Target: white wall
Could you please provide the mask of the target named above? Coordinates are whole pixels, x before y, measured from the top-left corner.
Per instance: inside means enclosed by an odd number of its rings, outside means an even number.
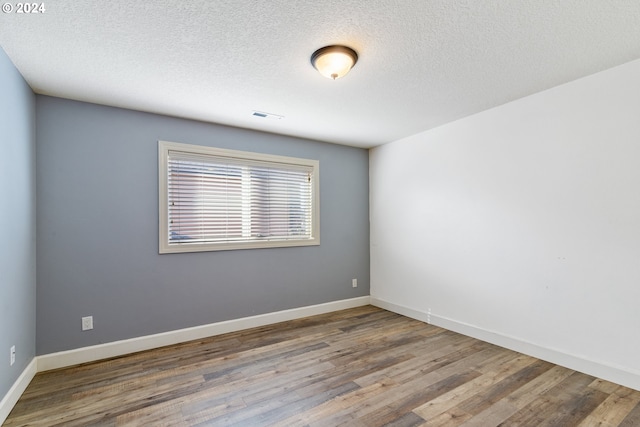
[[[629,63],[372,150],[370,158],[371,224],[371,296],[378,304],[426,320],[431,322],[640,389],[640,172],[640,59]]]

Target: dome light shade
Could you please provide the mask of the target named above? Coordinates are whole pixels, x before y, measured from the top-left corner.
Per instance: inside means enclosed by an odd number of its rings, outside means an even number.
[[[357,53],[352,49],[345,46],[334,45],[321,48],[315,51],[311,57],[311,64],[324,76],[334,80],[347,74],[357,61],[358,57]]]

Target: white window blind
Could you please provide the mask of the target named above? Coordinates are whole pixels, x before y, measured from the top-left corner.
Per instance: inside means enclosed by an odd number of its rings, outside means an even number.
[[[166,173],[161,178],[161,186],[165,193],[161,208],[161,252],[176,252],[282,246],[294,246],[318,244],[317,193],[318,166],[317,161],[234,151],[172,143],[161,143],[161,167]],[[166,224],[162,224],[163,208]]]

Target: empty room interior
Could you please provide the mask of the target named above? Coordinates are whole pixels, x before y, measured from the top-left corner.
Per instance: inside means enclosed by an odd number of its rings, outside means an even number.
[[[0,15],[0,399],[0,425],[289,425],[312,426],[525,425],[640,426],[640,2],[636,0],[505,1],[312,1],[60,2],[4,3]]]

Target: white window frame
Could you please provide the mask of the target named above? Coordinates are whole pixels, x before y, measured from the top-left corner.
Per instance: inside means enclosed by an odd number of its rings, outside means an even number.
[[[319,166],[319,161],[315,160],[281,156],[195,145],[164,141],[160,140],[158,144],[159,176],[159,254],[229,250],[267,248],[306,246],[320,245]],[[169,243],[168,170],[168,160],[170,151],[176,151],[198,155],[210,155],[218,157],[224,157],[251,162],[271,163],[277,166],[312,167],[312,223],[311,238],[282,240],[255,240],[239,242],[194,243]]]

